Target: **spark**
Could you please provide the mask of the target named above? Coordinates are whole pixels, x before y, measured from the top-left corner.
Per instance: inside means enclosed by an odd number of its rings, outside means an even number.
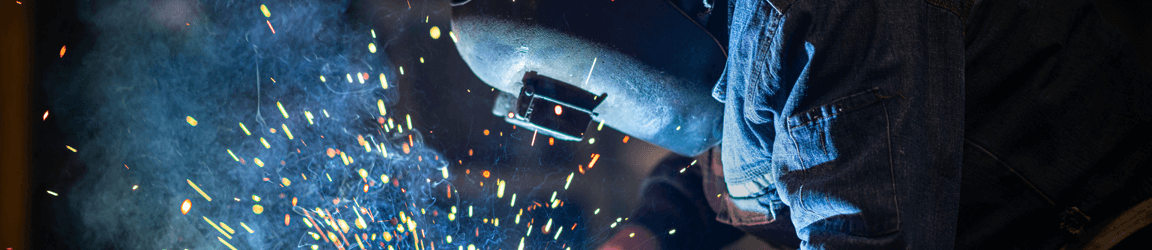
[[[485,129],[483,132],[484,135],[487,136],[488,136],[490,132],[488,131],[490,130]]]
[[[501,180],[497,182],[498,189],[497,194],[498,199],[499,198],[502,198],[504,193],[505,187],[505,182],[502,180]]]
[[[236,161],[239,162],[239,158],[229,149],[227,149],[228,154]]]
[[[357,74],[357,77],[360,84],[364,84],[366,75],[368,74],[362,72]]]
[[[291,185],[291,181],[287,178],[286,177],[282,177],[281,183],[285,186],[289,186]]]
[[[262,214],[264,210],[263,206],[258,204],[254,205],[253,204],[252,211],[256,214]]]
[[[209,196],[199,187],[189,179],[186,179],[187,183],[192,187],[208,201],[210,201],[212,200],[210,196]]]
[[[212,221],[206,217],[202,216],[203,219],[214,228],[220,232],[221,234],[225,235],[228,239],[232,239],[232,236],[230,235],[221,228],[216,224]]]
[[[406,114],[406,120],[407,126],[409,130],[412,130],[412,123],[411,119],[410,114]],[[414,147],[414,144],[413,145]]]
[[[585,85],[587,85],[590,79],[590,77],[593,71],[598,58],[594,57],[594,59],[592,63],[592,65],[590,69],[587,78],[586,76],[586,80]]]
[[[594,167],[594,165],[597,161],[600,155],[598,154],[593,154],[592,158],[593,158],[589,164],[588,170]]]
[[[287,136],[289,140],[291,140],[293,139],[293,135],[286,125],[287,124],[282,124],[282,128]]]
[[[246,230],[250,233],[254,233],[254,230],[253,230],[244,223],[242,222],[239,224]]]
[[[137,190],[138,189],[138,185],[133,185],[132,190]]]
[[[224,223],[223,222],[219,222],[219,225],[226,230],[231,234],[235,234],[235,230],[234,230],[230,227]]]
[[[217,237],[220,242],[232,250],[236,250],[237,249],[223,239],[219,237]],[[229,239],[231,239],[230,237]]]
[[[270,23],[270,21],[266,20],[266,22],[272,33],[274,34],[276,33],[274,29]]]
[[[419,57],[420,64],[421,63],[425,63],[425,61],[423,57]]]
[[[561,233],[562,233],[563,229],[563,227],[559,227],[555,235],[554,236],[554,240],[557,240]]]
[[[304,111],[305,116],[307,119],[310,125],[314,124],[313,122],[313,118],[314,118],[312,114],[308,111]]]
[[[270,144],[262,137],[259,137],[260,141],[265,148],[270,148]]]
[[[623,139],[623,143],[626,143],[624,144],[628,143],[628,142],[630,138],[630,137],[626,135]]]
[[[290,223],[290,216],[289,214],[285,214],[285,217],[284,222],[285,226],[288,226]]]
[[[556,105],[554,108],[554,111],[557,116],[561,115],[563,110],[561,106],[560,105]]]
[[[485,178],[489,178],[491,173],[489,172],[491,171],[485,170],[483,171],[482,172],[482,176]]]
[[[246,135],[250,136],[251,134],[250,132],[242,122],[239,122],[239,125],[243,131],[244,131]]]
[[[47,116],[48,118],[49,113],[49,112],[50,111],[46,110],[43,115],[43,117],[42,121],[46,121]]]
[[[263,167],[264,165],[263,161],[262,161],[258,158],[253,157],[254,161],[259,167]]]
[[[372,29],[370,30],[372,38],[376,38],[376,35],[374,29]]]
[[[600,211],[600,209],[598,208],[594,210],[594,215],[598,214]]]
[[[532,137],[530,146],[534,146],[535,138],[536,140],[537,130],[533,130],[533,135]]]
[[[62,58],[64,55],[66,51],[66,46],[62,46],[59,53],[60,58]]]
[[[372,53],[376,53],[376,47],[374,43],[369,43],[368,47],[370,52]]]
[[[571,173],[567,178],[566,183],[564,187],[565,190],[567,190],[569,186],[574,175],[574,173]]]
[[[387,79],[386,78],[385,74],[381,73],[380,72],[379,76],[382,88],[384,89],[388,89]]]
[[[270,17],[270,12],[266,5],[262,4],[260,7],[260,9],[263,14],[266,18]]]
[[[66,148],[71,151],[73,152],[77,152],[78,151],[74,148],[68,145],[66,145]]]
[[[404,70],[402,66],[398,67],[398,68],[401,75],[404,75]]]
[[[455,34],[451,31],[449,31],[449,35],[453,42],[453,43],[457,43],[458,41],[458,40]]]
[[[550,146],[554,145],[554,137],[550,137],[549,140],[549,144]]]
[[[57,193],[50,190],[47,190],[47,193],[54,196],[58,196],[58,194]]]
[[[667,233],[670,235],[675,234],[676,230],[677,229],[672,229]]]
[[[441,33],[440,29],[436,26],[432,26],[430,30],[430,35],[433,39],[437,39],[440,37]]]
[[[446,179],[449,177],[448,169],[449,168],[445,167],[441,169],[442,175],[443,178]]]
[[[285,109],[280,102],[277,102],[277,106],[285,119],[289,118],[289,116]]]
[[[595,140],[595,138],[589,138],[589,142],[590,146],[592,144],[594,144]]]

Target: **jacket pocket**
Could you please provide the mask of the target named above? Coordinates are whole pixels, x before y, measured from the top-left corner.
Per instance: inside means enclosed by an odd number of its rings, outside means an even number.
[[[784,192],[785,200],[792,207],[793,217],[798,229],[811,226],[813,230],[832,230],[867,236],[890,233],[898,229],[899,221],[889,143],[889,123],[883,97],[879,89],[873,88],[794,115],[787,119],[787,136],[777,148],[794,152],[776,162],[780,174],[778,186]]]

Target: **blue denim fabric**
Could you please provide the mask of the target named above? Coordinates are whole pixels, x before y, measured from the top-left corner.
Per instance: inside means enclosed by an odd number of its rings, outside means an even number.
[[[741,209],[775,216],[787,208],[803,249],[950,249],[954,244],[963,145],[964,79],[963,15],[948,2],[915,0],[894,1],[738,0],[730,2],[729,55],[725,71],[712,94],[725,104],[722,149],[723,174],[731,199]]]

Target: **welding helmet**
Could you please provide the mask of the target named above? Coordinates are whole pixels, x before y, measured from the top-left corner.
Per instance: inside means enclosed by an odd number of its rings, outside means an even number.
[[[670,0],[572,1],[545,0],[452,0],[452,30],[458,51],[471,70],[483,81],[500,91],[492,112],[509,122],[561,140],[580,141],[588,125],[600,122],[629,135],[685,156],[694,156],[717,144],[721,138],[722,104],[711,98],[711,89],[723,71],[726,56],[720,41],[706,30],[698,19]]]

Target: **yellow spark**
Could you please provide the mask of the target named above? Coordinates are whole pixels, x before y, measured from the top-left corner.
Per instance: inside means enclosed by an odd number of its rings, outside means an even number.
[[[138,189],[138,185],[133,185],[132,190],[137,190]]]
[[[289,116],[285,109],[280,102],[277,102],[277,106],[285,119],[289,118]]]
[[[266,6],[267,5],[262,4],[260,7],[261,12],[263,13],[266,18],[270,17],[270,12]]]
[[[564,187],[565,190],[568,189],[569,186],[574,175],[574,173],[571,173],[567,178],[566,183]]]
[[[595,140],[595,138],[589,138],[589,144],[594,144]]]
[[[448,172],[448,168],[446,167],[441,169],[443,179],[447,179],[449,175]]]
[[[517,249],[519,250],[523,250],[524,248],[524,243],[525,237],[522,237],[518,247]]]
[[[319,79],[323,82],[326,82],[326,78],[322,75],[320,77],[319,75]]]
[[[472,217],[473,213],[473,207],[471,206],[469,206],[469,217]]]
[[[358,246],[362,249],[367,249],[365,248],[364,247],[362,241],[359,235],[360,234],[354,234],[357,241]]]
[[[310,125],[314,124],[313,123],[313,118],[314,118],[312,114],[308,111],[304,111],[305,116],[307,119]]]
[[[345,233],[347,233],[349,229],[349,227],[345,220],[343,219],[338,219],[339,229]]]
[[[281,181],[284,186],[289,186],[291,185],[291,181],[287,178],[283,176]]]
[[[235,230],[234,230],[230,227],[224,223],[223,222],[219,222],[219,225],[231,234],[235,234]]]
[[[293,136],[291,132],[286,125],[287,124],[282,124],[282,128],[290,141],[291,140],[293,139]]]
[[[260,167],[263,167],[264,165],[264,163],[258,158],[254,158],[254,162]]]
[[[523,212],[523,208],[522,210],[521,208],[520,213],[517,214],[515,218],[515,224],[519,224],[520,218]]]
[[[254,201],[257,202],[261,201],[261,198],[259,196],[253,195],[251,196]]]
[[[242,222],[240,223],[242,227],[250,233],[254,233],[254,230],[253,230],[244,223]]]
[[[430,30],[430,35],[433,39],[437,39],[440,37],[441,33],[440,29],[436,26],[432,26]]]
[[[497,182],[498,189],[497,194],[498,198],[502,198],[504,193],[505,186],[505,182],[501,180]]]
[[[450,236],[446,236],[446,241],[447,243],[451,243],[452,241],[452,237],[449,235]]]
[[[599,123],[598,127],[597,125],[597,131],[601,131],[603,127],[604,123],[604,120],[601,120]]]
[[[239,124],[242,129],[246,134],[246,135],[250,136],[251,134],[250,132],[242,122],[239,122]]]
[[[74,148],[70,146],[66,145],[66,148],[73,152],[77,152],[78,151]]]
[[[420,64],[421,63],[425,63],[425,61],[423,57],[419,57]]]
[[[49,113],[49,112],[50,111],[46,110],[43,115],[42,121],[46,120],[47,116],[48,118]]]
[[[325,110],[327,109],[322,109],[322,113],[324,113],[325,117],[329,117],[329,115],[327,111]]]
[[[409,130],[412,130],[412,123],[411,119],[410,114],[406,114],[406,118],[407,126]]]
[[[355,220],[355,225],[358,227],[356,228],[363,229],[367,227],[365,220],[361,217],[360,217],[358,213],[358,217],[356,221]]]
[[[546,234],[551,231],[550,230],[552,224],[552,220],[550,217],[546,224],[544,229],[543,230],[544,233]]]
[[[514,207],[516,200],[516,194],[514,193],[511,198],[511,200],[510,207]]]
[[[232,239],[232,235],[231,237],[226,231],[221,228],[216,224],[212,221],[206,217],[202,216],[203,219],[214,228],[220,232],[221,234],[225,235],[228,239]]]
[[[562,233],[563,229],[563,227],[558,227],[558,229],[555,235],[554,236],[554,240],[557,240],[561,233]]]
[[[384,89],[388,89],[388,85],[387,83],[385,74],[381,73],[379,76],[382,88]]]
[[[358,73],[357,76],[358,79],[360,84],[363,84],[365,81],[364,76],[365,78],[366,74],[362,72],[360,73]]]
[[[352,83],[353,81],[353,80],[350,74],[346,74],[346,78],[349,83]]]
[[[256,204],[257,205],[253,205],[252,210],[255,214],[262,214],[262,213],[264,209],[262,205]]]
[[[402,66],[400,66],[399,68],[398,66],[400,74],[403,75],[404,75],[404,71]]]
[[[453,43],[457,43],[458,41],[457,37],[455,35],[452,31],[449,31],[449,35],[453,42]]]
[[[340,155],[341,157],[344,164],[344,165],[348,165],[349,164],[349,160],[345,153],[342,151],[341,150]]]
[[[260,141],[266,148],[270,148],[270,144],[262,137],[259,137]]]
[[[189,179],[186,179],[187,183],[192,187],[208,201],[209,201],[213,200],[199,187]]]
[[[554,191],[550,199],[549,198],[549,202],[552,202],[556,200],[556,197],[558,193],[556,192],[558,191]]]
[[[219,237],[217,237],[220,242],[232,250],[236,250],[237,249],[223,239]],[[231,239],[230,237],[229,239]]]
[[[229,149],[227,149],[227,151],[231,156],[234,160],[238,162],[239,160],[237,156]]]
[[[374,43],[369,43],[368,47],[370,52],[372,53],[376,53],[376,47]]]
[[[47,190],[47,193],[54,196],[58,196],[58,194],[50,190]]]
[[[382,99],[378,99],[377,105],[381,116],[386,116],[387,112],[383,102]]]
[[[676,229],[672,229],[667,233],[670,235],[674,234],[676,231]]]
[[[598,208],[594,210],[594,215],[598,214],[600,210],[599,208]]]
[[[358,174],[363,178],[361,179],[366,179],[367,177],[367,171],[364,169],[362,168],[358,170]]]
[[[372,38],[376,38],[376,33],[375,35],[374,29],[372,29],[370,30]]]
[[[186,116],[186,122],[192,126],[196,126],[198,123],[194,118],[190,116]]]

